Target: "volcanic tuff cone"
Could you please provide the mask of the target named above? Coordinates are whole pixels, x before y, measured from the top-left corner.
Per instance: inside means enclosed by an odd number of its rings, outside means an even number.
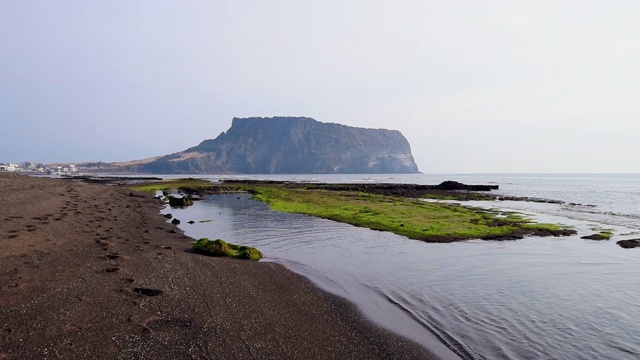
[[[398,130],[357,128],[333,123],[323,123],[307,117],[279,117],[267,118],[253,117],[251,118],[234,118],[230,129],[214,139],[206,140],[196,146],[180,152],[131,165],[124,166],[124,170],[153,173],[210,173],[283,174],[320,173],[417,173],[418,169],[414,161],[408,141]]]

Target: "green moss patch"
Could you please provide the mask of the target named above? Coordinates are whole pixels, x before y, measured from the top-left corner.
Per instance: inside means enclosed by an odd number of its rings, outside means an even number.
[[[534,223],[520,215],[513,213],[499,215],[490,211],[458,205],[423,201],[415,199],[348,191],[334,191],[280,187],[276,186],[257,186],[250,191],[254,193],[254,199],[268,203],[275,210],[306,214],[376,230],[390,231],[410,238],[432,242],[447,242],[470,239],[488,239],[497,240],[518,239],[530,234],[543,236],[576,234],[574,230],[564,229],[557,225]]]
[[[181,197],[175,197],[169,194],[168,199],[170,207],[184,207],[193,205],[194,201],[190,198],[185,196]]]
[[[131,189],[136,191],[151,192],[165,190],[192,189],[205,188],[211,187],[213,184],[209,181],[200,179],[188,178],[184,178],[182,179],[166,180],[133,186],[132,185]]]
[[[590,235],[581,237],[582,239],[595,240],[609,240],[613,235],[613,233],[608,231],[604,231]]]
[[[235,258],[255,260],[256,261],[262,258],[263,254],[255,248],[251,247],[232,244],[221,239],[213,240],[213,241],[206,238],[201,238],[193,244],[193,251],[211,256],[223,256]]]

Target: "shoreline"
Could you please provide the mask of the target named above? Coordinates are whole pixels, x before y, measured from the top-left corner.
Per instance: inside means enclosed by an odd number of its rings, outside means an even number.
[[[206,257],[189,252],[192,239],[180,233],[159,214],[160,204],[149,194],[133,193],[127,189],[66,180],[37,178],[2,174],[0,178],[0,219],[3,223],[0,232],[0,288],[2,292],[0,307],[0,358],[53,357],[88,358],[183,358],[193,356],[199,358],[436,358],[418,344],[379,328],[364,317],[351,303],[318,289],[310,281],[278,264]]]

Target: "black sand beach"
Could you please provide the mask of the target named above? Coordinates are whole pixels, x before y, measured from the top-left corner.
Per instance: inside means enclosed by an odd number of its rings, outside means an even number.
[[[0,182],[0,359],[53,358],[86,359],[176,359],[191,358],[214,359],[410,359],[432,358],[425,349],[407,340],[389,333],[369,323],[347,302],[318,290],[305,279],[276,264],[200,256],[189,251],[191,239],[181,234],[158,213],[160,205],[150,194],[132,193],[124,188],[57,179],[47,179],[1,174]]]

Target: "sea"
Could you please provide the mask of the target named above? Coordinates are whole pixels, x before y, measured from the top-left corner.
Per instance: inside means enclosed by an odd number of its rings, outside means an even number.
[[[623,249],[615,243],[620,240],[640,238],[640,174],[408,174],[404,175],[312,175],[192,176],[215,181],[226,179],[253,179],[340,183],[392,183],[437,184],[448,179],[469,184],[499,184],[498,195],[561,200],[562,204],[519,201],[479,201],[457,202],[461,205],[520,212],[535,221],[567,225],[576,229],[579,235],[566,237],[533,237],[512,241],[494,241],[472,240],[446,244],[421,242],[387,232],[375,231],[305,215],[272,211],[267,204],[253,201],[249,194],[212,195],[185,209],[166,208],[161,211],[181,220],[180,229],[193,238],[218,238],[259,248],[266,256],[260,261],[276,262],[307,278],[320,288],[350,301],[373,323],[422,344],[443,359],[640,359],[640,249]],[[609,230],[614,234],[609,241],[584,240],[579,237]]]

